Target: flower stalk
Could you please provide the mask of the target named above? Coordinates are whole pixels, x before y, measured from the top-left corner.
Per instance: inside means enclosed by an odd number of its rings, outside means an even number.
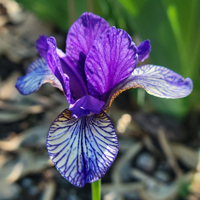
[[[91,183],[92,191],[92,200],[101,200],[101,179],[98,179],[100,180]]]

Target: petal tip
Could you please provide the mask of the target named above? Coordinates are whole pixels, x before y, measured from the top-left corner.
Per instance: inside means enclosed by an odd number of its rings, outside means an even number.
[[[149,54],[151,50],[150,40],[148,39],[144,41],[139,44],[137,48],[138,54],[138,61],[141,61],[142,62],[149,57]]]
[[[192,82],[191,78],[187,77],[185,80],[186,83],[187,81],[187,84],[192,91],[193,88],[193,80]]]
[[[21,77],[19,77],[15,85],[15,87],[19,92],[20,94],[25,95],[29,95],[31,92],[32,94],[32,92],[25,90],[24,83],[24,81],[25,77],[23,76]]]
[[[58,80],[52,73],[49,69],[44,58],[39,58],[41,59],[36,60],[29,65],[26,71],[26,75],[18,78],[18,79],[15,86],[22,95],[28,95],[36,91],[44,84],[48,82],[54,87],[56,87],[60,89],[62,92],[62,87],[60,82]]]
[[[36,47],[41,57],[46,58],[47,53],[48,49],[48,45],[47,42],[48,36],[44,35],[40,35],[36,42]]]
[[[187,77],[185,80],[185,85],[187,86],[188,90],[188,94],[186,95],[188,95],[192,92],[193,88],[193,81],[189,78]]]
[[[41,86],[42,85],[43,77],[36,78],[35,76],[30,73],[31,74],[24,75],[26,76],[19,77],[17,81],[15,86],[18,91],[23,95],[28,95],[32,93],[37,91]]]

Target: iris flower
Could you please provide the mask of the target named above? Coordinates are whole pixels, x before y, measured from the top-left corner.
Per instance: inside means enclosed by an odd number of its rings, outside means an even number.
[[[54,37],[40,36],[36,43],[36,47],[42,58],[35,61],[28,67],[26,75],[18,79],[16,86],[20,93],[26,95],[36,91],[44,83],[49,82],[54,86],[63,91],[69,104],[69,108],[63,111],[55,120],[51,125],[48,134],[46,143],[49,156],[63,177],[75,186],[82,187],[87,183],[90,183],[102,178],[115,160],[119,146],[117,136],[112,122],[108,115],[109,109],[115,97],[122,92],[128,89],[139,87],[144,89],[150,94],[158,97],[169,98],[179,98],[187,96],[192,90],[193,85],[191,79],[187,78],[185,79],[178,74],[164,67],[153,65],[136,66],[139,61],[144,61],[149,55],[151,48],[149,40],[145,40],[136,46],[129,35],[123,30],[112,27],[102,18],[91,13],[84,13],[74,23],[69,30],[66,41],[66,54],[56,47],[56,41]]]

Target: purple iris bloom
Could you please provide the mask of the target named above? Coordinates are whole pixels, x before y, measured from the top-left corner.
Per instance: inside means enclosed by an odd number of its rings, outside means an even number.
[[[118,94],[127,89],[139,87],[144,89],[149,93],[155,96],[166,98],[180,98],[189,95],[192,90],[193,85],[191,79],[183,77],[164,67],[152,65],[136,66],[139,61],[144,61],[149,55],[151,49],[149,39],[136,46],[129,35],[123,30],[110,27],[106,21],[100,17],[91,13],[84,13],[80,17],[70,28],[67,36],[66,45],[66,54],[56,47],[56,41],[54,37],[40,36],[36,46],[42,58],[32,63],[28,68],[27,73],[24,77],[20,77],[16,83],[16,87],[22,94],[26,95],[36,91],[44,83],[49,82],[54,86],[63,91],[70,105],[68,109],[64,110],[55,120],[50,127],[47,138],[47,149],[50,157],[63,177],[76,186],[82,187],[87,183],[93,182],[103,177],[115,159],[118,152],[118,141],[113,124],[107,113],[114,99]]]

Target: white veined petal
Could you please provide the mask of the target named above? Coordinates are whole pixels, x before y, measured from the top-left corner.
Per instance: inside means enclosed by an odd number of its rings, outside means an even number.
[[[101,115],[85,116],[78,119],[74,118],[71,118],[71,114],[69,110],[65,110],[58,116],[51,126],[48,134],[47,141],[47,147],[49,155],[58,170],[60,171],[61,175],[74,185],[79,187],[83,187],[86,183],[90,183],[102,178],[109,168],[115,159],[118,151],[118,140],[112,123],[109,117],[104,113],[99,114]]]
[[[135,86],[140,87],[144,89],[150,94],[158,97],[167,98],[181,98],[186,96],[190,94],[192,90],[193,86],[191,79],[189,78],[184,79],[182,76],[174,72],[173,71],[161,66],[151,65],[145,65],[135,69],[131,75],[129,84],[126,86],[130,86],[135,87]]]

